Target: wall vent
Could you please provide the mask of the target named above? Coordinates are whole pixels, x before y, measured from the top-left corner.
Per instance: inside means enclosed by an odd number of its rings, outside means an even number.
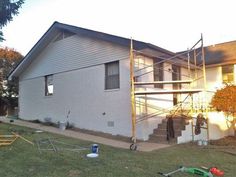
[[[107,124],[108,127],[114,127],[114,121],[108,121]]]

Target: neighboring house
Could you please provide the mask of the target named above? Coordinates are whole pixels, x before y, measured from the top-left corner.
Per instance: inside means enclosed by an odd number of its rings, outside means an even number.
[[[217,44],[210,46],[204,47],[206,67],[206,89],[207,91],[205,100],[210,108],[210,104],[212,97],[217,89],[223,88],[226,84],[236,84],[236,41],[228,42]],[[216,139],[224,137],[224,136],[233,135],[233,129],[228,127],[231,125],[226,123],[225,115],[221,112],[219,113],[211,110],[208,112],[209,124],[209,139]],[[187,126],[185,132],[182,132],[182,137],[179,138],[179,142],[184,142],[192,139],[187,135],[191,134],[192,128],[189,126]],[[206,136],[206,130],[203,130],[202,134],[195,136],[195,139],[204,139]],[[203,82],[199,82],[198,85],[199,87],[203,87]],[[195,97],[195,104],[199,98]],[[200,106],[196,106],[197,109],[201,109]],[[202,58],[198,57],[198,61]],[[193,53],[190,54],[193,56]]]
[[[33,120],[37,119],[42,121],[49,120],[56,123],[61,121],[70,123],[79,128],[84,129],[107,133],[114,135],[132,136],[131,102],[130,73],[130,39],[55,22],[41,38],[12,72],[8,78],[19,77],[19,117],[26,120]],[[133,40],[133,47],[135,51],[134,60],[135,78],[136,82],[151,82],[156,81],[156,83],[146,86],[138,86],[137,92],[160,90],[186,90],[189,84],[162,84],[157,81],[170,81],[189,80],[189,73],[188,62],[180,56],[175,57],[174,61],[169,59],[177,54],[151,44]],[[183,100],[186,96],[188,92],[180,94],[176,92],[174,93],[149,95],[141,94],[136,97],[137,131],[137,139],[147,140],[149,137],[158,126],[173,107]],[[206,49],[207,78],[208,88],[217,86],[221,81],[221,70],[225,80],[232,80],[232,70],[223,68],[221,60],[207,59],[211,46]],[[178,139],[178,143],[189,141],[192,137],[190,128],[188,125],[186,129]],[[156,108],[161,109],[162,113],[156,113]],[[211,138],[223,137],[224,133]],[[224,64],[234,64],[225,62]],[[150,117],[146,116],[152,114]]]
[[[215,90],[220,88],[226,84],[236,84],[236,41],[232,41],[230,42],[222,43],[206,47],[205,48],[205,57],[207,58],[206,62],[207,66],[207,88],[210,90]]]

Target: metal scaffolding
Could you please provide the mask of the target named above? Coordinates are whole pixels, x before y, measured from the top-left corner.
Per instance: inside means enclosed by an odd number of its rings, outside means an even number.
[[[140,63],[135,61],[138,54],[139,55],[146,56],[146,54],[141,51],[135,51],[133,47],[133,42],[131,38],[130,51],[130,80],[131,100],[132,122],[132,142],[133,142],[130,146],[131,150],[137,150],[136,139],[136,124],[140,122],[156,116],[168,113],[176,114],[180,111],[187,110],[187,114],[192,117],[194,112],[199,111],[193,100],[193,95],[197,93],[203,93],[203,98],[206,98],[206,73],[203,40],[202,34],[201,37],[191,48],[184,52],[178,53],[176,55],[169,57],[162,57],[160,56],[154,57],[159,59],[158,62],[151,64]],[[181,101],[180,101],[170,108],[165,109],[154,105],[149,104],[146,99],[148,95],[162,95],[171,95],[178,97],[178,95],[184,94],[188,95]],[[159,71],[172,73],[172,78],[171,80],[145,81],[139,79],[147,74],[154,73],[154,67],[158,67]],[[180,76],[178,72],[166,69],[169,66],[177,66],[186,68],[187,74],[185,73]],[[137,110],[136,110],[138,106],[143,106],[146,113],[142,116],[137,118]],[[205,108],[205,115],[207,118],[207,105],[206,100],[202,100],[200,104],[199,102],[197,105]],[[173,89],[163,89],[164,85],[171,85]],[[156,111],[148,114],[148,107]],[[203,80],[203,86],[198,88],[199,84],[197,83]],[[207,126],[207,139],[209,139],[209,134],[208,123]],[[162,89],[155,89],[154,86],[157,85],[161,86]],[[143,96],[144,101],[138,100],[139,96]],[[135,64],[138,64],[139,68],[135,70]],[[151,91],[145,87],[145,86],[152,87]],[[174,73],[177,75],[174,81],[173,79]],[[187,84],[187,88],[182,87],[184,86],[186,87]],[[193,124],[192,128],[195,126]]]

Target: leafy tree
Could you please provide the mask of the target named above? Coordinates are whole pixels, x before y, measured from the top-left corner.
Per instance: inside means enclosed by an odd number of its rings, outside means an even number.
[[[1,29],[5,26],[6,26],[8,22],[12,21],[14,15],[18,15],[19,13],[19,11],[18,11],[20,7],[21,7],[24,2],[24,0],[0,0],[0,41],[4,40],[2,31]]]
[[[13,67],[24,57],[21,54],[13,49],[7,47],[3,48],[0,48],[0,72],[2,73],[2,77],[1,75],[0,78],[1,80],[1,76],[3,80],[5,80],[7,79],[7,75],[8,75],[11,69],[13,69]]]
[[[232,116],[233,118],[230,120],[229,120],[234,129],[234,134],[236,137],[236,86],[234,85],[226,85],[224,88],[217,90],[213,97],[211,101],[211,105],[218,111],[222,111],[226,114],[227,118],[228,116]]]
[[[11,70],[20,62],[23,57],[21,54],[13,49],[11,49],[6,47],[4,48],[0,48],[0,101],[1,105],[0,106],[2,106],[0,112],[4,112],[3,107],[3,105],[5,105],[4,107],[13,108],[17,106],[17,102],[18,102],[17,98],[18,94],[18,82],[15,78],[11,81],[7,81],[7,77]]]

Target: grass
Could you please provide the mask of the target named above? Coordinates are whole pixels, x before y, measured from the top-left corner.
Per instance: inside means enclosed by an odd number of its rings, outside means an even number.
[[[89,149],[78,152],[62,151],[58,152],[46,151],[39,153],[37,146],[33,146],[20,139],[19,139],[10,146],[0,147],[0,175],[6,177],[89,177],[158,177],[158,172],[168,172],[176,169],[181,165],[188,167],[197,167],[204,166],[209,167],[216,166],[225,171],[225,177],[234,177],[236,173],[236,157],[235,155],[223,152],[223,150],[230,150],[235,151],[235,148],[231,146],[227,147],[223,146],[214,146],[214,148],[203,148],[193,144],[176,145],[171,147],[151,152],[137,152],[115,148],[99,144],[99,157],[92,159],[87,158],[85,154],[90,153],[89,147],[91,146],[92,142],[81,141],[76,139],[69,138],[49,133],[35,133],[33,129],[0,123],[0,134],[10,134],[11,131],[19,132],[24,137],[32,141],[48,137],[70,144],[76,144],[82,147],[86,147]],[[189,174],[181,173],[175,173],[174,177],[195,176]]]

